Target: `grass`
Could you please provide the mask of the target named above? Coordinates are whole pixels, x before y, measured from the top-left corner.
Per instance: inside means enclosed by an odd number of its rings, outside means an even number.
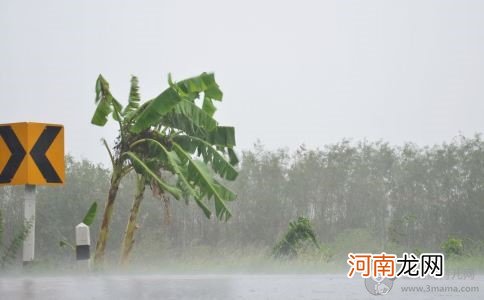
[[[382,249],[380,244],[373,234],[362,230],[351,230],[342,234],[331,243],[323,243],[320,250],[310,245],[302,249],[296,258],[277,259],[272,256],[272,247],[264,246],[249,246],[236,248],[227,246],[205,246],[199,245],[188,247],[183,249],[171,247],[167,244],[141,243],[136,245],[133,251],[133,260],[127,269],[122,269],[118,266],[119,252],[116,248],[107,253],[107,262],[105,270],[109,272],[124,272],[173,274],[202,273],[222,274],[231,273],[286,274],[306,274],[345,273],[350,269],[346,262],[348,253],[380,253]],[[445,256],[446,272],[457,270],[472,270],[477,273],[484,273],[484,247],[479,243],[475,242],[471,245],[468,241],[462,255]],[[31,268],[32,272],[40,273],[44,272],[57,274],[65,272],[74,273],[78,271],[73,251],[65,251],[63,258],[51,257],[37,257],[36,262]],[[413,252],[419,255],[418,250],[408,249],[400,245],[388,242],[385,246],[385,253],[400,255],[404,252]],[[428,250],[425,252],[440,252]]]

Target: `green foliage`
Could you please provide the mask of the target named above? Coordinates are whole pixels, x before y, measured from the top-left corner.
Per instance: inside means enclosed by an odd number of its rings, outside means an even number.
[[[134,119],[134,124],[131,129],[134,133],[138,133],[156,124],[160,123],[165,115],[169,115],[174,118],[181,115],[187,118],[196,126],[211,132],[216,127],[217,122],[211,117],[215,110],[212,100],[222,100],[222,94],[216,82],[213,74],[204,73],[199,76],[183,80],[176,84],[172,82],[171,77],[169,81],[170,87],[163,92],[156,98],[147,102],[147,104]],[[201,109],[193,102],[200,97],[200,93],[204,93],[204,104]]]
[[[95,125],[104,126],[110,114],[120,125],[120,133],[114,148],[114,152],[110,152],[111,159],[116,168],[126,170],[118,172],[124,177],[131,169],[147,178],[147,184],[155,184],[162,193],[166,192],[177,198],[193,199],[208,217],[212,214],[205,202],[213,198],[216,216],[222,220],[228,220],[231,214],[225,202],[235,200],[235,193],[215,178],[216,174],[225,180],[234,181],[239,173],[233,166],[239,162],[233,148],[235,144],[235,135],[233,127],[220,126],[213,117],[215,110],[213,100],[221,101],[223,95],[213,74],[203,73],[198,76],[175,83],[169,76],[169,87],[158,96],[140,105],[138,81],[137,77],[132,77],[130,93],[127,106],[123,109],[110,93],[108,82],[100,75],[96,84],[96,98],[97,108],[92,120]],[[162,170],[172,173],[173,178],[163,178],[159,175]],[[203,106],[199,107],[194,101],[199,98],[203,98]],[[210,166],[214,174],[208,170],[206,166]]]
[[[300,216],[297,220],[289,223],[289,228],[282,239],[282,240],[277,243],[272,252],[274,257],[279,258],[287,257],[292,258],[297,256],[300,249],[302,245],[305,241],[311,241],[316,248],[320,248],[319,243],[317,242],[315,234],[311,226],[309,219]]]
[[[162,117],[170,112],[172,112],[176,105],[182,102],[182,98],[174,89],[170,88],[163,92],[156,98],[146,103],[147,105],[142,107],[140,111],[134,119],[134,124],[130,131],[137,133],[150,127],[158,122]]]
[[[75,251],[75,249],[74,245],[73,245],[66,240],[61,240],[60,242],[59,240],[59,245],[61,248],[68,247],[72,250]]]
[[[186,170],[185,174],[188,181],[199,187],[200,195],[201,199],[205,197],[209,199],[213,198],[215,202],[215,206],[216,216],[220,219],[228,220],[230,218],[231,214],[224,202],[234,200],[236,197],[235,193],[221,184],[220,182],[213,178],[206,165],[201,161],[192,159],[190,155],[182,149],[179,145],[175,143],[174,148],[180,159],[181,165],[179,166],[186,166]],[[212,164],[213,167],[216,164]]]
[[[128,104],[125,108],[122,115],[129,116],[135,112],[140,106],[140,102],[139,87],[139,82],[137,77],[136,76],[132,76],[131,81],[131,85],[130,92],[128,100]]]
[[[119,125],[119,133],[112,152],[104,141],[113,166],[112,179],[95,253],[95,263],[103,260],[114,204],[120,182],[132,169],[144,180],[140,190],[144,191],[146,185],[150,185],[153,191],[164,202],[166,222],[170,222],[169,203],[168,193],[176,199],[185,198],[187,204],[193,198],[208,219],[211,215],[211,210],[205,202],[213,199],[216,217],[226,221],[232,216],[225,202],[235,200],[235,193],[215,178],[219,174],[223,179],[233,181],[237,177],[238,173],[233,166],[238,160],[233,149],[235,145],[235,135],[233,127],[221,127],[213,117],[216,110],[212,100],[221,101],[223,94],[216,82],[213,74],[202,73],[201,75],[174,83],[170,74],[168,78],[169,87],[163,91],[155,98],[140,105],[138,79],[133,75],[128,103],[125,109],[111,94],[108,82],[100,75],[96,83],[96,110],[92,119],[92,124],[104,127],[110,115]],[[134,241],[133,237],[139,208],[143,197],[143,193],[134,200],[123,242],[121,263],[126,263]],[[203,99],[202,107],[197,106],[196,99]],[[207,171],[210,164],[215,174]],[[172,176],[165,176],[168,171]]]
[[[134,168],[138,173],[148,176],[154,180],[162,190],[168,192],[172,195],[177,199],[180,199],[181,195],[181,190],[176,187],[169,184],[162,180],[160,176],[155,173],[157,171],[152,170],[148,165],[144,163],[142,159],[136,154],[129,151],[124,154],[129,157]]]
[[[9,264],[10,264],[15,260],[24,240],[25,240],[32,226],[32,222],[30,221],[23,225],[20,231],[16,233],[8,244],[4,244],[3,241],[4,224],[2,211],[0,209],[0,269],[4,268]]]
[[[117,101],[111,94],[109,88],[109,83],[100,74],[96,82],[96,86],[95,90],[96,94],[95,103],[98,105],[93,116],[91,122],[96,125],[103,126],[107,123],[108,116],[112,114],[113,118],[117,120],[119,119],[119,114],[121,110],[121,105]]]
[[[97,210],[97,202],[93,202],[87,212],[83,219],[82,223],[86,224],[87,226],[91,226],[96,216]]]
[[[447,257],[456,256],[460,256],[463,254],[464,250],[463,242],[461,239],[453,238],[449,238],[449,239],[442,243],[441,248],[444,252],[444,253]]]

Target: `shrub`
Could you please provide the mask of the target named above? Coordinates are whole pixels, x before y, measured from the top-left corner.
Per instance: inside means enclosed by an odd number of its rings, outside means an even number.
[[[442,243],[441,248],[446,256],[459,256],[463,254],[463,243],[461,239],[453,238],[449,238],[448,240]]]
[[[310,223],[309,219],[300,216],[297,220],[289,223],[289,228],[284,236],[281,241],[279,241],[273,249],[273,256],[277,258],[284,257],[292,258],[297,256],[298,252],[305,241],[311,241],[319,249],[319,244],[316,239],[316,237]]]

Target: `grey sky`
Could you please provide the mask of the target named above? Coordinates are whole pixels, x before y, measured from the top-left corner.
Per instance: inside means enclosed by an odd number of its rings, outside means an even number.
[[[102,136],[112,139],[115,134],[115,126],[101,130],[89,124],[94,107],[94,83],[99,72],[106,76],[117,99],[125,100],[128,93],[130,74],[139,75],[143,99],[153,98],[166,86],[166,76],[169,71],[177,79],[207,71],[214,71],[226,96],[216,115],[222,123],[236,126],[239,149],[248,149],[258,137],[270,149],[281,147],[295,148],[302,143],[312,146],[321,146],[347,138],[376,140],[381,139],[399,144],[405,141],[428,144],[449,140],[459,133],[470,135],[484,130],[484,1],[247,1],[0,1],[0,123],[19,121],[35,121],[61,123],[66,126],[66,149],[75,156],[106,162],[106,154],[99,141]]]

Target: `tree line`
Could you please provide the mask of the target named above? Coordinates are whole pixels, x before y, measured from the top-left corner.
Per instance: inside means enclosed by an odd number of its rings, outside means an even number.
[[[382,142],[353,142],[346,140],[318,149],[308,149],[302,145],[297,151],[265,149],[261,143],[256,143],[252,149],[240,153],[239,176],[237,180],[226,184],[237,194],[237,199],[227,203],[233,215],[226,223],[215,218],[208,219],[195,203],[169,198],[168,205],[155,196],[148,186],[145,192],[145,201],[140,211],[136,226],[141,228],[133,253],[134,259],[171,253],[182,253],[194,248],[221,249],[238,249],[250,247],[264,251],[272,248],[285,232],[289,222],[301,217],[308,217],[321,245],[330,245],[352,238],[351,250],[358,251],[362,244],[372,250],[395,248],[405,250],[438,251],[442,243],[450,238],[459,238],[469,245],[482,245],[484,222],[484,142],[479,134],[472,137],[459,136],[447,143],[433,146],[421,147],[411,143],[395,146]],[[58,188],[40,187],[37,199],[37,257],[41,260],[60,262],[72,260],[72,253],[59,245],[60,239],[74,240],[74,226],[79,223],[93,201],[103,204],[110,182],[110,170],[100,165],[66,156],[66,186]],[[120,184],[117,203],[113,210],[112,229],[106,255],[113,260],[117,260],[124,230],[136,189],[136,177],[131,175]],[[23,210],[22,205],[23,189],[19,187],[1,187],[0,192],[0,205],[4,218],[4,239],[11,238],[22,223]],[[100,219],[98,215],[91,229],[93,237],[97,236]]]

